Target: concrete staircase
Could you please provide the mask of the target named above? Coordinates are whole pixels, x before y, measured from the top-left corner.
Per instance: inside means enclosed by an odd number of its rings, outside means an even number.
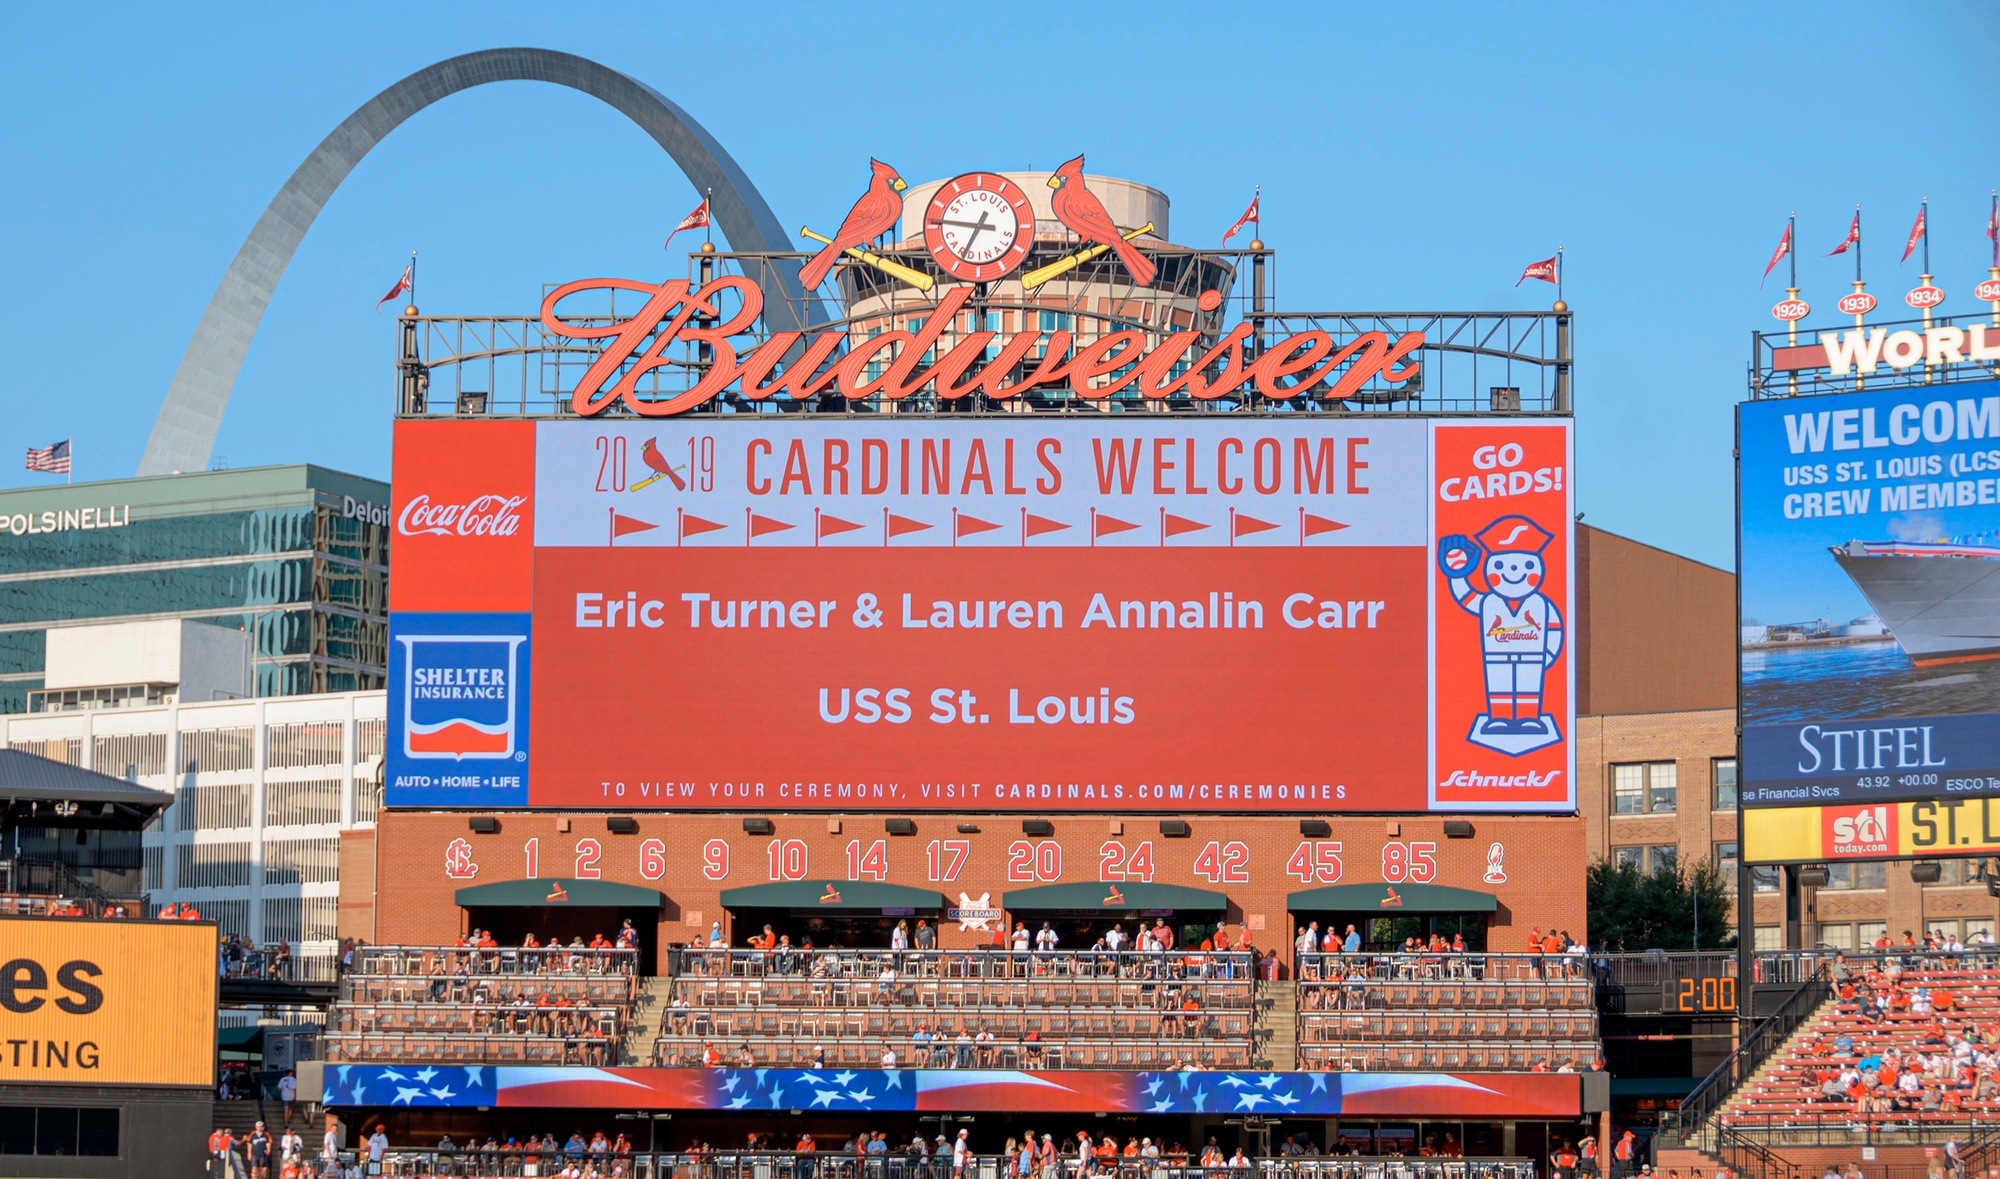
[[[1296,988],[1291,982],[1260,981],[1256,982],[1253,997],[1254,1013],[1252,1059],[1257,1068],[1269,1071],[1292,1071],[1297,1069],[1296,1032]]]
[[[656,976],[644,980],[635,1000],[632,1012],[624,1033],[619,1064],[625,1067],[643,1067],[653,1064],[654,1046],[671,999],[673,978],[669,976]]]
[[[1663,1158],[1669,1154],[1695,1154],[1718,1163],[1722,1161],[1705,1149],[1715,1142],[1721,1113],[1728,1108],[1729,1100],[1764,1083],[1768,1075],[1782,1063],[1800,1038],[1817,1027],[1822,1016],[1838,1000],[1830,994],[1811,1013],[1807,1015],[1750,1076],[1730,1092],[1728,1099],[1699,1128],[1690,1128],[1691,1138],[1679,1148],[1657,1151]],[[1697,1165],[1708,1168],[1708,1164],[1689,1158],[1685,1170]],[[1656,1169],[1665,1170],[1671,1165],[1656,1160]]]
[[[250,1100],[212,1101],[211,1124],[203,1130],[204,1141],[208,1132],[218,1128],[227,1128],[239,1140],[248,1135],[259,1120],[265,1122],[267,1131],[275,1141],[283,1132],[283,1107],[281,1103]],[[295,1107],[295,1122],[298,1116],[299,1107]]]

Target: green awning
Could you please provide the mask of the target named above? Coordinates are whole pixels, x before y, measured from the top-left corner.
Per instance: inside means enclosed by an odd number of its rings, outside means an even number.
[[[1011,912],[1108,912],[1158,910],[1180,912],[1225,912],[1229,904],[1225,893],[1177,885],[1137,882],[1059,884],[1007,891],[1002,898],[1002,907]]]
[[[455,892],[455,903],[461,907],[605,907],[659,909],[663,903],[662,894],[657,890],[597,879],[541,878],[498,882],[461,888]]]
[[[940,913],[946,905],[939,891],[870,881],[808,880],[757,885],[721,890],[720,903],[726,909],[762,908],[766,909],[863,911],[910,910],[919,913]]]
[[[218,1050],[245,1052],[262,1050],[265,1028],[260,1025],[237,1025],[218,1028],[216,1041]]]
[[[1408,883],[1393,884],[1371,883],[1331,886],[1290,893],[1286,905],[1293,913],[1326,912],[1434,913],[1495,912],[1498,900],[1493,894],[1443,885]]]

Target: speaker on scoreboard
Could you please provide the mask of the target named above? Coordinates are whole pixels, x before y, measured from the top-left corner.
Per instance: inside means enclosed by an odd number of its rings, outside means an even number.
[[[975,834],[980,833],[980,828],[977,823],[967,822],[961,822],[956,825],[956,831],[960,834]]]
[[[1446,820],[1442,826],[1443,834],[1450,839],[1472,838],[1476,832],[1471,822],[1463,820]]]
[[[468,827],[473,833],[488,834],[497,833],[500,829],[500,823],[498,817],[487,815],[475,815],[468,818]]]
[[[767,817],[747,817],[742,820],[742,829],[746,834],[755,835],[771,835],[774,829],[774,823]]]
[[[1824,866],[1807,866],[1799,869],[1797,873],[1797,883],[1803,887],[1824,887],[1829,879],[1828,869]]]
[[[606,820],[607,831],[614,834],[635,834],[640,829],[636,818],[629,816],[609,816]]]
[[[1922,884],[1939,882],[1941,876],[1941,864],[1935,861],[1912,863],[1910,871],[1911,881]]]
[[[916,834],[917,828],[913,819],[906,817],[891,817],[885,819],[884,828],[887,834],[898,836],[910,836]]]
[[[1053,822],[1045,819],[1028,819],[1022,821],[1021,827],[1023,834],[1031,836],[1042,837],[1052,836],[1054,832]]]
[[[1306,819],[1299,822],[1299,832],[1303,837],[1319,839],[1329,837],[1333,831],[1331,825],[1327,820],[1315,819]]]
[[[1190,826],[1185,820],[1177,819],[1166,819],[1159,822],[1159,831],[1162,837],[1169,838],[1187,838],[1190,833]]]

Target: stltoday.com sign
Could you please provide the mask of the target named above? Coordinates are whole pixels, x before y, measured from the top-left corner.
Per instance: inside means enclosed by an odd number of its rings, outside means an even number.
[[[1136,415],[1107,420],[854,418],[398,422],[387,801],[398,806],[968,808],[1001,810],[1572,811],[1571,435],[1566,421],[1251,416],[1143,420]]]

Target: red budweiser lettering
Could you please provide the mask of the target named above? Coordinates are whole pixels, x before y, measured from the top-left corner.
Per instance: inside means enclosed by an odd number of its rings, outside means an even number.
[[[418,495],[407,503],[398,517],[397,531],[405,535],[513,536],[519,527],[520,518],[516,511],[525,501],[525,497],[517,496],[506,497],[488,494],[476,497],[464,504],[433,504],[428,495]]]
[[[802,400],[831,389],[849,398],[905,399],[929,386],[947,401],[976,393],[997,400],[1011,399],[1037,387],[1063,383],[1098,399],[1131,387],[1147,398],[1220,398],[1250,384],[1263,396],[1286,399],[1326,381],[1325,400],[1343,399],[1377,376],[1390,385],[1405,382],[1420,372],[1420,362],[1408,359],[1425,343],[1423,332],[1408,332],[1392,340],[1384,331],[1363,332],[1337,348],[1330,334],[1316,329],[1271,342],[1252,360],[1244,356],[1252,325],[1242,324],[1197,354],[1202,332],[1172,331],[1158,347],[1147,350],[1145,332],[1115,330],[1074,348],[1071,332],[965,332],[928,366],[920,367],[970,296],[969,287],[952,287],[914,331],[892,330],[858,342],[841,354],[846,331],[826,331],[807,342],[802,332],[778,332],[740,358],[730,340],[747,333],[761,312],[762,291],[745,276],[724,276],[695,291],[685,279],[652,284],[626,279],[585,279],[562,285],[546,295],[539,314],[544,327],[559,337],[609,341],[573,390],[572,409],[582,417],[601,414],[621,400],[642,417],[667,417],[698,407],[734,387],[745,400],[763,400],[780,393]],[[699,382],[677,395],[647,401],[635,395],[644,374],[670,363],[669,350],[676,343],[709,344],[714,362]],[[604,289],[645,293],[648,303],[631,319],[604,326],[573,325],[558,318],[556,305],[571,294]],[[901,347],[871,380],[870,365]],[[1008,380],[1029,359],[1037,357],[1018,380]],[[980,364],[997,344],[996,358]]]

